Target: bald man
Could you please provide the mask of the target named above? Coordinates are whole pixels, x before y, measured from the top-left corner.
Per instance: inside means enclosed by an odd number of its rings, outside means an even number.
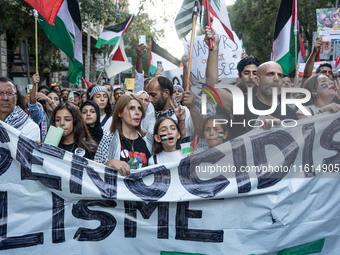
[[[252,130],[254,128],[248,125],[248,120],[254,120],[258,119],[263,121],[262,129],[266,130],[270,129],[274,125],[281,125],[281,121],[285,119],[293,119],[297,120],[297,116],[294,110],[287,105],[286,106],[286,115],[282,115],[281,110],[281,105],[277,98],[273,98],[273,88],[277,88],[277,94],[280,95],[283,75],[282,68],[278,63],[274,62],[265,62],[258,67],[257,71],[257,75],[255,77],[256,82],[255,83],[258,87],[257,93],[253,95],[252,100],[253,107],[257,110],[269,110],[272,106],[274,102],[273,100],[277,101],[277,106],[275,110],[272,114],[264,116],[260,116],[251,112],[248,106],[247,99],[247,95],[245,98],[244,111],[244,115],[234,115],[234,122],[244,122],[245,120],[245,125],[239,124],[234,125],[231,129],[231,134],[233,138],[244,134]],[[255,124],[255,120],[250,123],[252,125],[261,125],[261,121]]]
[[[231,138],[234,138],[244,134],[252,130],[254,126],[261,126],[264,130],[268,130],[274,125],[281,125],[281,121],[287,119],[292,119],[297,120],[297,115],[293,109],[286,105],[286,114],[282,116],[281,109],[281,105],[277,98],[278,97],[273,98],[273,89],[277,88],[277,95],[280,95],[283,75],[282,67],[277,62],[266,62],[258,66],[254,79],[254,83],[258,88],[257,92],[253,94],[251,89],[249,93],[244,94],[244,114],[242,115],[231,114],[233,119],[232,123],[234,123],[230,128],[230,134]],[[205,38],[206,44],[210,38],[213,42],[213,51],[209,51],[209,55],[207,60],[206,83],[212,86],[218,83],[218,53],[219,37],[215,30],[207,27],[205,29],[206,34]],[[223,89],[215,88],[223,103],[221,106],[233,114],[233,95],[229,92]],[[275,101],[278,105],[272,115],[260,116],[251,112],[248,106],[248,97],[252,96],[251,103],[254,109],[262,111],[270,109]],[[210,90],[207,86],[204,88]],[[248,123],[251,120],[255,120]]]

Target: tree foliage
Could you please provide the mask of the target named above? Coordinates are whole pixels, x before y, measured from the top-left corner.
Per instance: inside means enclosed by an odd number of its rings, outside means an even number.
[[[35,24],[32,7],[23,0],[0,0],[0,35],[6,33],[7,39],[7,47],[14,51],[19,46],[22,41],[27,39],[30,47],[30,62],[31,66],[35,65]],[[96,24],[102,24],[105,26],[118,24],[124,21],[130,14],[128,10],[128,0],[122,0],[117,3],[107,0],[79,0],[80,7],[83,24],[89,21]],[[136,47],[138,43],[138,35],[142,34],[147,36],[147,41],[151,41],[151,37],[157,38],[164,35],[164,31],[157,31],[153,28],[155,24],[144,11],[143,6],[151,1],[144,0],[140,0],[139,10],[135,18],[128,31],[124,36],[124,41],[126,45],[126,49],[127,55],[133,57],[133,63],[135,66],[136,51]],[[38,45],[39,73],[43,74],[43,71],[52,68],[53,71],[57,71],[63,68],[59,63],[61,62],[59,50],[52,44],[46,36],[40,25],[38,23]],[[144,70],[148,70],[148,54],[143,55]],[[112,47],[107,47],[102,52],[109,53],[112,49]],[[150,3],[154,4],[154,0]]]
[[[248,54],[256,55],[262,63],[263,62],[270,60],[271,51],[275,25],[278,11],[281,1],[279,0],[236,0],[234,6],[228,6],[228,10],[230,17],[230,21],[233,29],[238,35],[242,37],[243,43],[246,48]],[[299,9],[300,31],[306,48],[306,45],[310,53],[313,45],[313,31],[316,31],[316,9],[326,8],[330,8],[334,7],[334,1],[324,0],[315,1],[305,0],[299,0]]]

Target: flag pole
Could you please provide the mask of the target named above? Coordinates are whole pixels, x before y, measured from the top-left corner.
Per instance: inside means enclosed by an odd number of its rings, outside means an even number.
[[[36,63],[36,73],[38,73],[38,39],[37,22],[38,14],[37,10],[34,9],[35,25],[35,47]],[[36,84],[36,94],[38,91],[38,87]]]
[[[294,7],[295,11],[294,15],[295,21],[295,26],[294,30],[295,38],[295,78],[294,87],[298,87],[298,79],[299,75],[298,68],[298,47],[297,43],[298,29],[298,19],[297,17],[298,13],[298,9],[297,2],[299,0],[294,0],[295,8]]]
[[[206,0],[206,6],[207,20],[207,24],[211,30],[210,14],[210,7],[209,0]],[[213,44],[212,39],[209,39],[209,47],[210,51],[213,51]]]
[[[197,17],[198,9],[198,1],[196,0],[195,3],[193,10],[193,18],[192,29],[190,46],[189,57],[187,75],[187,79],[184,90],[185,91],[189,90],[190,84],[190,78],[192,61],[193,47],[195,35],[195,30]]]

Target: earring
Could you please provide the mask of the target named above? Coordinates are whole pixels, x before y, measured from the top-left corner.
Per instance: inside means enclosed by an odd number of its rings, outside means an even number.
[[[317,94],[312,95],[315,97],[313,98],[319,98],[319,95]]]

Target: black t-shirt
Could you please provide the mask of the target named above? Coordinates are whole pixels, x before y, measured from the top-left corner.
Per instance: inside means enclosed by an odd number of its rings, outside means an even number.
[[[245,95],[244,102],[244,115],[233,115],[235,119],[233,122],[240,122],[242,123],[245,119],[245,127],[241,124],[233,124],[233,127],[230,128],[231,137],[234,138],[244,134],[252,130],[254,128],[250,126],[249,127],[248,122],[249,120],[256,119],[260,116],[255,114],[254,114],[249,110],[247,100],[247,95]],[[278,104],[275,111],[271,114],[270,115],[281,120],[288,119],[292,119],[297,120],[297,116],[294,110],[287,105],[286,106],[286,115],[282,115],[281,112],[281,105],[279,102]],[[267,110],[271,108],[272,107],[268,105],[259,100],[256,94],[253,97],[253,105],[255,109],[260,110]],[[254,125],[254,122],[251,122],[251,125]]]
[[[124,150],[121,151],[120,160],[126,162],[132,157],[136,158],[139,157],[141,158],[142,162],[141,162],[143,167],[148,166],[148,160],[151,156],[145,142],[141,136],[137,136],[139,137],[136,140],[132,140],[125,138],[121,140],[121,144]],[[125,157],[125,155],[128,159],[127,161]],[[133,148],[132,150],[132,146],[133,144]]]
[[[86,158],[91,159],[90,154],[88,151],[82,148],[80,148],[74,143],[66,145],[64,144],[60,144],[60,148],[64,149],[65,150],[75,154],[79,156],[85,157]]]

